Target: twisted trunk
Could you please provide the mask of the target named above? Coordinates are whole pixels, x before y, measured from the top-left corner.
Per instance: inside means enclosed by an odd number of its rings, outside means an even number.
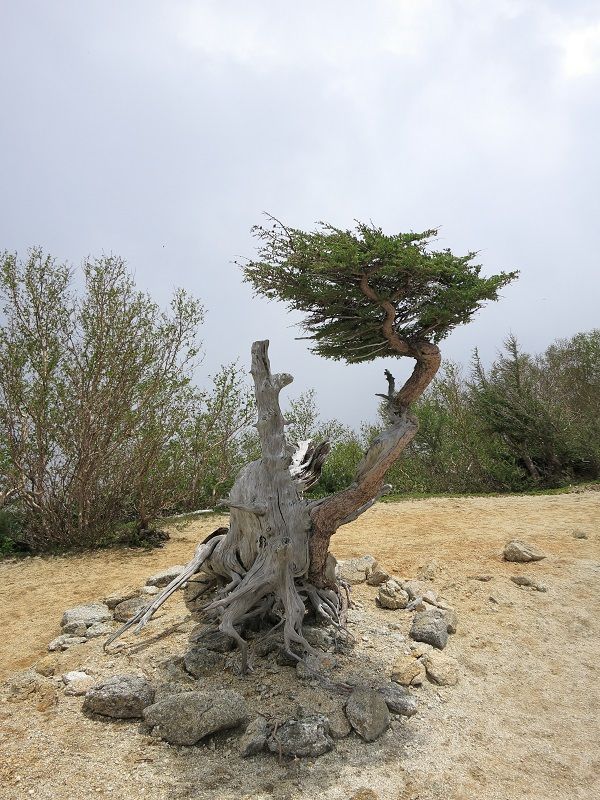
[[[216,531],[197,547],[195,556],[182,573],[151,603],[108,640],[106,646],[134,624],[138,632],[168,597],[195,573],[202,572],[215,579],[219,588],[203,609],[204,617],[237,642],[241,650],[243,671],[248,667],[248,646],[243,635],[248,622],[257,618],[283,626],[284,646],[290,657],[300,660],[300,654],[314,652],[302,633],[304,615],[311,609],[327,622],[338,626],[344,622],[345,597],[328,563],[329,541],[336,530],[365,512],[386,489],[383,482],[386,473],[416,434],[419,425],[408,409],[409,402],[421,393],[439,366],[439,350],[433,345],[421,342],[409,346],[417,362],[412,375],[400,391],[396,393],[393,378],[388,372],[388,402],[393,423],[374,440],[361,461],[352,484],[345,490],[319,501],[309,501],[303,497],[303,490],[316,482],[329,448],[326,443],[316,447],[304,441],[294,456],[285,439],[284,422],[279,403],[280,390],[293,380],[288,374],[271,375],[267,340],[252,345],[252,369],[258,415],[257,428],[261,446],[261,458],[247,465],[240,473],[225,503],[230,509],[230,527]]]

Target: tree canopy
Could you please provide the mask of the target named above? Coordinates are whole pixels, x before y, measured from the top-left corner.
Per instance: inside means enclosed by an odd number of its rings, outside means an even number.
[[[430,246],[438,234],[437,229],[389,235],[371,223],[357,222],[354,230],[343,230],[321,221],[315,230],[307,232],[287,226],[269,216],[269,224],[251,229],[260,242],[258,258],[243,265],[245,278],[259,295],[287,302],[290,308],[307,314],[302,324],[315,354],[354,363],[391,355],[411,355],[411,344],[420,341],[439,342],[457,325],[467,322],[486,301],[497,299],[499,290],[518,275],[516,271],[481,277],[476,251],[457,257],[449,249],[435,250]]]

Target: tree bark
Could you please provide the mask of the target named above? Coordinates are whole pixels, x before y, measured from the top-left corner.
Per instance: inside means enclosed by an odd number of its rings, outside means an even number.
[[[284,649],[292,658],[300,660],[300,654],[314,652],[302,633],[302,625],[307,610],[312,610],[329,623],[339,626],[343,623],[346,598],[328,564],[329,541],[336,530],[364,513],[386,489],[383,483],[385,474],[416,434],[419,425],[408,409],[408,402],[425,388],[439,364],[439,350],[426,342],[412,345],[417,363],[412,375],[397,394],[393,377],[386,371],[389,403],[393,424],[377,436],[359,464],[354,480],[348,488],[322,500],[310,501],[303,497],[303,490],[315,483],[329,448],[326,442],[316,447],[304,441],[295,456],[286,441],[279,399],[280,390],[293,380],[288,374],[271,375],[267,340],[252,345],[252,373],[258,414],[257,429],[261,446],[261,458],[243,467],[225,503],[230,509],[230,527],[216,531],[198,546],[194,557],[181,574],[151,603],[111,637],[105,646],[135,624],[137,633],[172,593],[195,573],[202,572],[218,581],[220,588],[203,609],[204,617],[237,642],[242,653],[242,671],[248,668],[248,646],[243,636],[245,625],[256,618],[283,626]]]

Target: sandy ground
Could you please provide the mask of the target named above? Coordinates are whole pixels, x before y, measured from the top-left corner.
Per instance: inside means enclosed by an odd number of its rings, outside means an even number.
[[[376,743],[366,745],[352,737],[339,743],[335,751],[315,760],[279,764],[270,754],[241,762],[228,738],[212,747],[177,748],[151,738],[135,723],[103,723],[81,715],[81,698],[66,698],[61,693],[1,704],[0,711],[0,798],[76,799],[103,796],[131,800],[144,797],[151,800],[261,798],[288,800],[295,798],[409,800],[522,800],[595,800],[600,794],[600,492],[554,496],[444,499],[378,505],[337,535],[333,549],[339,559],[371,553],[392,572],[405,578],[427,574],[436,592],[447,599],[459,613],[459,628],[445,651],[460,663],[460,681],[456,687],[424,686],[416,691],[420,704],[418,716],[398,723]],[[0,563],[1,677],[6,679],[45,656],[47,643],[58,634],[62,610],[79,603],[99,599],[125,586],[139,585],[157,569],[189,560],[196,541],[222,521],[213,516],[172,531],[172,539],[163,550],[106,552],[79,556],[26,559]],[[186,623],[167,637],[159,634],[185,617],[180,597],[154,625],[143,646],[129,644],[115,655],[102,657],[97,639],[60,656],[60,670],[84,667],[100,675],[125,670],[132,665],[151,670],[156,658],[185,650]],[[375,633],[390,623],[409,629],[407,612],[377,609],[374,588],[362,586],[355,593],[363,608],[368,641],[359,641],[355,657],[362,670],[386,670],[394,656],[394,639]],[[549,554],[544,561],[527,565],[506,564],[499,558],[502,547],[509,538],[527,539]],[[531,575],[549,586],[547,594],[521,589],[509,581],[509,575]],[[282,695],[294,684],[287,675],[270,673],[259,677],[272,683]],[[289,698],[311,703],[310,688],[300,687]],[[574,539],[573,530],[586,531],[588,539]],[[493,576],[488,583],[473,578],[483,573]],[[244,680],[224,675],[226,685]]]

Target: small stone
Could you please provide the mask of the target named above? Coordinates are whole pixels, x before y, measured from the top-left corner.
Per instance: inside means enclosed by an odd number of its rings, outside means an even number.
[[[301,661],[297,662],[296,669],[297,677],[301,680],[311,680],[315,678],[317,674],[333,669],[336,665],[336,661],[332,654],[323,653],[321,654],[308,654]]]
[[[448,627],[445,618],[439,615],[439,610],[430,610],[416,613],[409,634],[413,640],[428,643],[439,649],[443,649],[446,645],[448,640]]]
[[[223,668],[224,664],[224,656],[217,652],[208,649],[202,646],[194,646],[189,651],[184,654],[183,663],[186,671],[197,678],[205,676]]]
[[[371,586],[379,586],[389,580],[390,576],[388,572],[380,566],[378,562],[374,562],[366,571],[366,583]]]
[[[415,657],[408,655],[404,655],[399,658],[392,667],[391,680],[403,686],[415,685],[421,685],[425,678],[425,670],[423,666]]]
[[[112,619],[112,614],[108,606],[102,603],[92,603],[74,607],[65,611],[62,618],[61,625],[63,633],[67,634],[71,634],[79,636],[84,635],[86,629],[94,624],[107,622]]]
[[[369,688],[357,687],[351,694],[346,704],[346,715],[354,730],[366,741],[374,741],[388,729],[390,719],[388,708],[382,696],[374,690]]]
[[[59,658],[55,655],[46,655],[37,661],[34,665],[35,671],[39,674],[46,677],[50,677],[54,675],[58,667]]]
[[[433,646],[422,642],[410,642],[409,645],[410,650],[414,658],[419,658],[424,655],[433,651]]]
[[[111,677],[92,687],[86,694],[83,706],[84,711],[114,718],[133,718],[142,717],[144,709],[153,703],[155,691],[151,684],[142,677],[128,674],[119,674]]]
[[[426,670],[427,676],[434,684],[445,686],[454,686],[458,681],[459,668],[456,660],[446,655],[439,653],[430,653],[423,656],[421,660]]]
[[[437,606],[437,597],[432,590],[427,590],[429,591],[424,592],[422,596],[422,600],[429,605]]]
[[[339,577],[344,581],[352,585],[357,584],[364,583],[367,577],[366,572],[375,562],[374,556],[366,555],[364,557],[347,560],[339,561],[337,567],[339,573]]]
[[[481,574],[477,575],[471,576],[470,575],[471,579],[476,580],[482,582],[487,582],[491,581],[493,576],[488,574]]]
[[[124,601],[137,597],[140,593],[140,589],[129,587],[114,592],[104,599],[104,604],[111,610]]]
[[[165,587],[172,582],[175,578],[179,576],[184,569],[186,565],[175,565],[162,570],[149,577],[146,582],[146,585],[155,586],[160,588]]]
[[[543,592],[547,592],[547,586],[539,582],[532,578],[525,576],[511,576],[510,579],[512,582],[521,587],[526,587],[531,588],[537,591]]]
[[[64,694],[70,696],[80,696],[84,695],[94,686],[95,682],[94,677],[86,675],[85,677],[80,679],[69,682],[65,687]]]
[[[573,531],[573,538],[578,539],[587,539],[588,535],[586,531],[578,529]]]
[[[395,683],[391,682],[382,686],[377,689],[378,693],[382,696],[390,712],[404,716],[410,717],[417,713],[417,700],[407,689]]]
[[[418,577],[423,580],[432,580],[439,574],[440,570],[440,566],[438,562],[434,560],[423,566],[418,573]]]
[[[159,594],[160,590],[157,586],[150,585],[146,585],[141,589],[141,595],[152,596]]]
[[[260,753],[266,746],[270,728],[265,718],[260,715],[250,722],[245,731],[240,738],[238,748],[241,756],[246,757]]]
[[[146,608],[148,604],[148,600],[142,597],[137,596],[125,600],[116,605],[113,612],[115,620],[121,622],[127,622],[139,613],[141,610]]]
[[[85,632],[85,636],[86,640],[103,636],[108,635],[113,630],[109,624],[101,623],[95,623],[88,628]]]
[[[458,622],[458,617],[456,612],[453,608],[442,609],[438,608],[433,611],[434,615],[438,616],[446,622],[448,634],[452,634],[456,633]]]
[[[514,562],[521,562],[521,563],[541,560],[547,557],[541,550],[530,544],[519,540],[512,540],[505,545],[503,552],[503,556],[504,560]]]
[[[81,644],[87,641],[85,637],[68,634],[62,634],[50,642],[48,646],[48,651],[52,652],[57,651],[64,651],[75,645]]]
[[[407,593],[411,601],[419,598],[423,598],[424,594],[431,590],[430,586],[428,584],[421,581],[414,580],[402,581],[402,587]]]
[[[396,580],[390,579],[380,586],[377,598],[380,606],[387,609],[393,610],[404,609],[408,604],[409,600],[409,596]]]
[[[328,713],[328,717],[330,728],[330,734],[335,740],[346,738],[351,732],[352,728],[344,712],[343,708],[337,708],[333,711]]]
[[[78,680],[84,679],[89,677],[87,673],[83,671],[72,671],[62,674],[61,678],[64,684],[68,684]]]
[[[268,748],[273,753],[298,757],[314,757],[319,756],[331,750],[334,742],[329,734],[329,722],[326,716],[321,715],[305,716],[301,719],[290,719],[277,728],[268,738]]]
[[[146,723],[150,726],[158,728],[157,732],[161,739],[173,744],[182,745],[193,745],[205,737],[218,731],[235,727],[247,717],[245,700],[238,692],[226,690],[214,690],[212,691],[194,691],[166,697],[158,702],[145,708],[143,713]]]

